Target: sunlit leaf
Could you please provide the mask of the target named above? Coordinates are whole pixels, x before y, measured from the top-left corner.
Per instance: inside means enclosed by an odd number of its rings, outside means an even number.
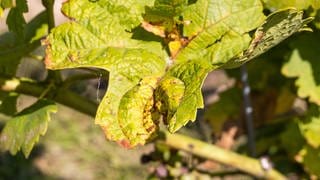
[[[307,145],[300,151],[299,155],[303,157],[302,162],[304,165],[304,166],[309,173],[314,176],[320,177],[320,160],[319,162],[320,156],[320,150],[319,148],[317,149]]]
[[[236,67],[260,55],[295,33],[303,30],[306,28],[306,24],[310,22],[312,18],[303,19],[303,12],[295,9],[288,9],[278,12],[274,13],[268,16],[263,25],[257,29],[249,47],[245,52],[238,57],[232,60],[223,67],[229,68]]]
[[[14,6],[14,4],[13,0],[0,0],[0,19],[2,15],[4,10],[8,8],[10,8]]]
[[[192,2],[181,0],[174,1],[158,0],[154,1],[134,0],[128,1],[102,0],[98,1],[70,0],[63,4],[63,12],[73,20],[53,29],[51,33],[43,43],[47,45],[46,66],[50,69],[59,69],[83,67],[94,67],[103,69],[110,72],[109,84],[107,92],[98,109],[96,117],[96,123],[102,126],[108,139],[116,141],[124,146],[129,147],[145,143],[152,138],[158,127],[157,117],[161,115],[170,132],[174,132],[190,121],[195,121],[197,109],[204,107],[201,92],[202,83],[208,72],[219,67],[224,63],[235,57],[248,48],[251,40],[249,32],[260,26],[264,19],[261,2],[257,0],[243,1],[237,3],[227,0],[221,2],[200,0]],[[143,33],[149,35],[144,38]]]
[[[178,130],[183,126],[190,121],[195,121],[196,117],[197,109],[199,108],[203,108],[203,100],[202,96],[201,89],[203,82],[207,75],[210,70],[210,65],[203,63],[200,61],[189,61],[183,63],[177,64],[169,70],[164,78],[166,79],[166,76],[173,77],[178,79],[185,84],[183,84],[184,93],[183,97],[178,97],[182,94],[182,89],[181,85],[177,85],[177,97],[173,94],[169,93],[171,101],[175,102],[180,101],[180,103],[178,107],[173,106],[169,106],[168,112],[174,113],[171,119],[167,119],[168,123],[168,128],[170,132],[174,132]]]
[[[318,31],[313,33],[307,33],[297,38],[292,44],[293,51],[289,58],[289,62],[285,63],[282,69],[282,72],[285,76],[297,78],[295,82],[298,89],[298,95],[303,98],[309,98],[310,101],[320,105],[320,87],[319,83],[320,83],[319,75],[320,71],[319,54],[318,56],[319,50],[318,42],[320,39],[320,34]]]
[[[158,114],[153,107],[154,102],[153,95],[154,90],[158,81],[158,77],[146,77],[141,80],[138,85],[137,85],[130,90],[122,97],[119,105],[118,118],[119,124],[122,130],[122,131],[129,141],[130,146],[134,146],[138,144],[145,144],[147,140],[151,138],[152,134],[154,134],[158,128],[159,115]]]
[[[314,105],[310,107],[306,116],[299,124],[300,129],[302,134],[305,138],[309,145],[315,148],[319,148],[320,146],[320,108]]]
[[[235,2],[230,0],[216,1],[199,0],[195,3],[190,5],[185,11],[183,15],[185,21],[190,21],[190,24],[185,25],[183,30],[184,36],[188,37],[189,42],[186,47],[181,50],[177,56],[177,62],[186,61],[190,59],[197,59],[200,57],[207,57],[203,59],[214,65],[221,65],[240,53],[248,47],[251,39],[248,34],[248,32],[254,29],[262,23],[264,19],[264,16],[262,12],[262,5],[260,1],[253,0],[245,1],[239,1]]]
[[[0,140],[0,146],[2,150],[9,150],[11,154],[15,154],[21,149],[26,157],[28,157],[34,145],[39,139],[40,135],[44,135],[47,129],[48,122],[50,121],[50,113],[56,112],[57,109],[55,104],[49,101],[45,100],[40,100],[24,110],[18,114],[12,119],[9,119],[1,133]]]
[[[307,9],[310,7],[314,7],[312,8],[316,9],[320,8],[320,1],[318,0],[263,0],[264,3],[267,8],[273,11],[275,10],[282,9],[290,7],[293,7],[299,9]]]

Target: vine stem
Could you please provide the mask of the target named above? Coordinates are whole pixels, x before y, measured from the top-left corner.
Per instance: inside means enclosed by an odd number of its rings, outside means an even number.
[[[56,96],[45,96],[45,98],[49,98],[48,97],[52,100],[64,105],[72,108],[78,111],[83,113],[94,117],[95,116],[98,105],[92,101],[89,100],[67,89],[63,88],[57,88],[56,91]],[[40,95],[45,94],[47,95],[51,93],[47,92],[46,91],[47,87],[51,85],[49,84],[43,84],[20,79],[16,78],[8,78],[0,77],[0,91],[11,92],[15,92],[32,96],[37,97],[42,96]]]
[[[248,80],[248,74],[246,64],[242,65],[240,69],[241,73],[241,80],[243,85],[242,96],[243,94],[244,107],[244,111],[246,123],[246,127],[248,135],[248,147],[250,156],[254,157],[256,156],[255,143],[255,138],[253,121],[253,117],[252,112],[253,114],[253,108],[251,102],[250,94],[251,90]]]
[[[231,151],[226,150],[211,144],[182,135],[178,134],[172,134],[166,131],[165,136],[165,143],[171,147],[177,149],[182,150],[197,156],[218,162],[227,165],[231,166],[248,173],[260,178],[269,179],[274,179],[279,180],[286,179],[286,177],[274,169],[264,170],[261,165],[259,160],[235,153]]]

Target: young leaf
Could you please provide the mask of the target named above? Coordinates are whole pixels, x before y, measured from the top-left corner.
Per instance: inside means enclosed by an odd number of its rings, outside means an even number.
[[[47,129],[48,121],[50,121],[50,113],[56,112],[56,105],[50,101],[44,100],[40,100],[29,107],[25,109],[12,119],[9,120],[2,131],[0,137],[0,146],[2,150],[9,150],[11,154],[15,154],[21,149],[26,157],[28,157],[34,145],[39,139],[40,135],[44,135]]]
[[[303,98],[307,98],[308,97],[310,101],[320,105],[320,84],[319,86],[320,81],[319,74],[320,64],[318,58],[319,57],[318,53],[319,49],[318,42],[320,39],[320,32],[317,31],[311,34],[305,34],[296,39],[292,44],[293,51],[289,58],[288,62],[283,65],[282,72],[286,77],[293,77],[297,78],[295,83],[298,88],[298,95]]]
[[[254,36],[248,49],[243,52],[240,56],[233,59],[222,67],[231,68],[236,67],[260,55],[281,42],[293,34],[300,31],[306,29],[306,24],[310,22],[314,18],[303,19],[303,12],[295,9],[286,9],[272,14],[267,17],[264,24],[257,29]]]
[[[300,121],[299,125],[301,132],[301,133],[305,138],[309,145],[315,148],[319,148],[320,146],[320,108],[314,105],[312,105],[308,111],[307,115],[304,119],[304,121]]]

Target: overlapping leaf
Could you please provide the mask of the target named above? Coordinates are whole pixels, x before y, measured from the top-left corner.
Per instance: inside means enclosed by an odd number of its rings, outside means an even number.
[[[318,0],[263,0],[264,3],[267,8],[274,11],[274,10],[281,9],[285,8],[292,7],[299,9],[307,9],[310,7],[314,8],[315,9],[319,9],[320,7],[320,1]]]
[[[4,128],[1,133],[0,140],[0,146],[2,150],[9,150],[11,154],[15,154],[21,149],[26,157],[28,157],[34,145],[39,139],[40,135],[44,135],[47,129],[48,122],[50,121],[50,113],[56,112],[56,106],[54,103],[44,100],[40,100],[29,107],[25,109],[12,119],[7,122]]]
[[[274,13],[268,16],[264,24],[256,30],[255,35],[250,44],[249,48],[245,51],[239,56],[227,63],[224,67],[229,68],[236,67],[256,57],[265,52],[290,36],[294,33],[304,30],[306,28],[306,24],[310,22],[312,18],[303,19],[303,12],[295,9],[288,9],[278,12]]]
[[[165,102],[169,101],[173,101],[175,102],[180,101],[179,106],[168,107],[168,115],[172,115],[171,119],[167,119],[168,123],[168,129],[170,132],[174,132],[178,130],[183,126],[189,121],[194,121],[196,118],[196,113],[198,108],[203,108],[203,100],[201,92],[201,88],[204,80],[210,70],[210,65],[204,63],[200,60],[196,61],[188,61],[183,63],[177,64],[169,70],[164,78],[165,80],[172,77],[180,80],[183,84],[183,97],[180,97],[182,93],[182,84],[177,86],[176,88],[179,94],[176,95],[171,93],[165,93],[168,97]],[[168,104],[173,104],[169,102]],[[178,84],[181,82],[177,82]]]
[[[318,41],[320,40],[320,34],[318,31],[311,34],[306,33],[305,35],[301,36],[292,43],[293,51],[289,58],[289,62],[285,63],[282,69],[282,72],[285,76],[297,78],[295,83],[298,88],[298,95],[303,98],[309,98],[310,101],[320,105],[320,84],[319,86],[320,81],[319,77],[320,69],[319,57],[318,53],[319,49]]]

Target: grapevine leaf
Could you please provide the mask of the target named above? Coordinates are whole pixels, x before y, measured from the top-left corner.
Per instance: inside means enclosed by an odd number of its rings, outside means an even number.
[[[175,78],[181,80],[176,82],[177,90],[177,94],[166,90],[166,96],[169,98],[165,100],[165,104],[172,105],[168,107],[168,112],[166,113],[170,119],[167,119],[168,125],[168,130],[171,132],[175,132],[183,126],[189,121],[194,121],[196,117],[196,113],[198,108],[203,108],[203,100],[201,92],[201,88],[204,80],[210,70],[210,64],[203,63],[202,61],[187,61],[174,66],[169,70],[164,78],[164,82],[169,78]],[[178,107],[174,106],[177,101],[181,101]],[[182,92],[184,92],[183,96],[181,97]],[[183,87],[181,83],[181,82],[183,82]]]
[[[320,32],[315,32],[311,34],[305,34],[297,38],[292,44],[293,51],[289,58],[288,62],[283,65],[282,72],[286,77],[295,77],[298,79],[294,82],[298,88],[298,95],[303,98],[307,98],[308,97],[310,101],[320,105],[320,87],[319,82],[320,84],[319,73],[320,65],[318,61],[318,42],[320,39]]]
[[[14,6],[13,1],[14,0],[0,0],[0,18],[2,15],[4,10],[8,8],[10,8]]]
[[[146,104],[151,103],[142,97],[149,97],[152,85],[148,84],[141,86],[144,78],[149,76],[153,78],[159,77],[164,73],[165,67],[165,62],[160,43],[152,42],[144,42],[130,39],[132,34],[128,28],[136,26],[141,17],[145,5],[148,5],[149,1],[134,3],[131,1],[100,1],[96,2],[82,1],[75,1],[71,0],[64,4],[63,9],[64,13],[75,20],[75,22],[66,23],[54,29],[45,42],[48,44],[46,62],[47,67],[53,69],[84,67],[95,67],[104,69],[110,71],[109,84],[108,90],[98,109],[96,117],[96,123],[100,125],[104,130],[107,138],[118,142],[125,146],[130,147],[139,144],[144,144],[154,131],[152,121],[149,116],[142,116],[138,112],[142,112],[146,109],[151,110]],[[136,108],[130,109],[126,108],[135,102],[142,105]],[[137,93],[141,91],[146,92],[145,96],[141,96]],[[144,103],[147,107],[142,107]]]
[[[302,134],[305,138],[309,145],[315,148],[319,148],[320,146],[320,133],[319,135],[320,129],[320,108],[314,105],[310,107],[306,117],[302,120],[304,121],[300,121],[299,126]]]
[[[296,156],[301,149],[301,147],[303,147],[305,143],[305,140],[300,131],[298,123],[294,121],[292,121],[286,125],[286,129],[285,130],[280,136],[281,144],[291,157],[292,157]],[[294,139],[294,141],[291,140]]]
[[[255,0],[239,1],[235,2],[231,0],[213,1],[215,0],[199,0],[195,3],[190,5],[183,14],[184,20],[186,21],[190,21],[190,24],[186,25],[184,29],[184,35],[190,37],[200,34],[208,29],[213,29],[213,26],[220,23],[220,20],[227,28],[226,32],[231,29],[240,34],[242,34],[251,30],[252,30],[261,24],[264,19],[264,16],[262,12],[262,5],[260,1]]]
[[[15,93],[0,93],[0,112],[6,115],[10,116],[14,115],[17,111],[16,106],[17,99],[19,95]]]
[[[236,67],[260,55],[281,42],[290,36],[294,33],[304,30],[306,28],[306,24],[310,22],[312,18],[303,19],[303,12],[295,9],[288,9],[276,12],[268,16],[264,24],[257,29],[248,49],[242,53],[240,57],[236,57],[223,67],[230,68]]]
[[[10,9],[6,22],[10,31],[15,33],[18,42],[20,39],[20,41],[24,39],[24,27],[26,24],[23,14],[24,13],[28,12],[27,0],[16,0],[16,6]]]
[[[15,154],[21,149],[26,157],[28,157],[34,145],[39,139],[40,135],[44,135],[47,129],[48,121],[50,121],[50,113],[56,112],[56,105],[50,101],[44,100],[40,100],[29,107],[25,109],[12,119],[7,122],[4,128],[1,133],[0,140],[0,145],[1,149],[5,150],[9,150],[11,154]]]
[[[189,1],[185,0],[156,0],[153,6],[154,7],[146,7],[146,11],[144,15],[145,22],[146,21],[147,21],[151,23],[156,24],[162,23],[167,31],[171,31],[175,23],[179,21],[178,17],[181,16],[182,13],[187,6]]]
[[[80,24],[96,35],[102,40],[110,45],[116,45],[123,46],[127,45],[126,42],[130,37],[131,35],[129,31],[135,27],[139,25],[142,20],[142,15],[144,12],[145,6],[152,5],[154,0],[129,0],[131,1],[123,0],[102,0],[94,2],[90,1],[80,0],[70,0],[63,4],[62,10],[66,15],[75,20]]]
[[[256,0],[242,1],[235,2],[230,0],[216,1],[199,0],[187,8],[183,15],[185,21],[190,21],[191,23],[184,26],[184,35],[188,37],[188,41],[190,41],[187,46],[183,48],[177,56],[177,61],[181,62],[190,59],[195,59],[206,56],[206,59],[214,65],[219,65],[226,62],[247,48],[251,39],[248,32],[256,28],[263,22],[264,18],[262,11],[263,8],[261,2]]]
[[[184,95],[185,89],[185,87],[184,82],[177,78],[170,76],[168,76],[163,79],[159,84],[155,92],[156,98],[155,96],[156,106],[160,113],[164,115],[163,119],[165,124],[168,124],[168,120],[170,120],[174,115],[176,111],[179,106]]]
[[[209,108],[205,111],[204,118],[208,121],[211,126],[211,127],[215,133],[219,133],[221,130],[223,124],[226,120],[230,120],[230,119],[234,120],[239,118],[240,110],[239,106],[241,105],[241,90],[238,88],[233,88],[228,90],[221,93],[220,96],[219,101],[209,106]]]
[[[317,149],[310,146],[306,145],[300,152],[299,154],[301,155],[303,159],[302,162],[307,171],[311,174],[315,176],[320,177],[320,165],[319,161],[320,157],[320,150],[319,148]]]
[[[147,140],[151,138],[153,133],[155,133],[158,128],[158,122],[159,116],[156,115],[159,113],[153,113],[153,93],[157,83],[158,79],[157,77],[146,77],[141,80],[138,85],[137,85],[130,90],[122,97],[119,105],[118,118],[119,124],[124,134],[130,142],[130,146],[134,146],[138,144],[145,144]]]
[[[4,74],[11,75],[15,74],[18,65],[22,57],[31,52],[37,47],[38,47],[40,43],[40,39],[48,33],[47,16],[46,12],[42,12],[29,22],[24,28],[24,38],[22,42],[17,42],[14,33],[11,32],[3,34],[0,37],[0,72]]]
[[[278,9],[282,9],[290,7],[293,7],[301,10],[306,9],[308,9],[310,6],[314,8],[314,9],[318,9],[320,8],[320,4],[318,0],[305,0],[301,1],[293,0],[263,0],[264,4],[265,2],[265,7],[273,11]]]
[[[264,20],[261,1],[256,0],[242,1],[238,3],[227,0],[220,2],[200,0],[191,3],[183,0],[168,1],[164,0],[147,1],[141,0],[121,1],[102,1],[70,0],[63,4],[62,11],[73,20],[55,28],[44,42],[47,46],[46,64],[47,68],[54,69],[85,67],[93,67],[105,69],[110,72],[108,91],[99,106],[96,117],[96,123],[102,126],[108,138],[128,147],[143,144],[151,138],[158,128],[157,116],[161,114],[170,132],[175,132],[189,121],[195,121],[197,108],[203,108],[203,101],[200,88],[208,72],[220,66],[249,47],[251,38],[248,33],[259,26]],[[140,31],[148,31],[164,38],[162,41],[155,38],[137,38],[136,32],[141,24]],[[167,50],[172,54],[170,59],[163,49]]]
[[[126,93],[128,91],[138,84],[141,79],[147,76],[162,74],[165,67],[165,61],[158,56],[146,50],[139,48],[139,46],[132,48],[116,47],[108,46],[101,40],[82,26],[76,23],[72,22],[60,26],[52,31],[46,40],[49,44],[47,51],[46,64],[48,68],[57,69],[65,68],[88,67],[95,67],[104,69],[110,71],[109,84],[108,90],[98,109],[96,117],[96,123],[102,126],[105,131],[107,138],[122,143],[123,145],[132,144],[127,139],[120,126],[118,116],[119,106],[121,99]]]

